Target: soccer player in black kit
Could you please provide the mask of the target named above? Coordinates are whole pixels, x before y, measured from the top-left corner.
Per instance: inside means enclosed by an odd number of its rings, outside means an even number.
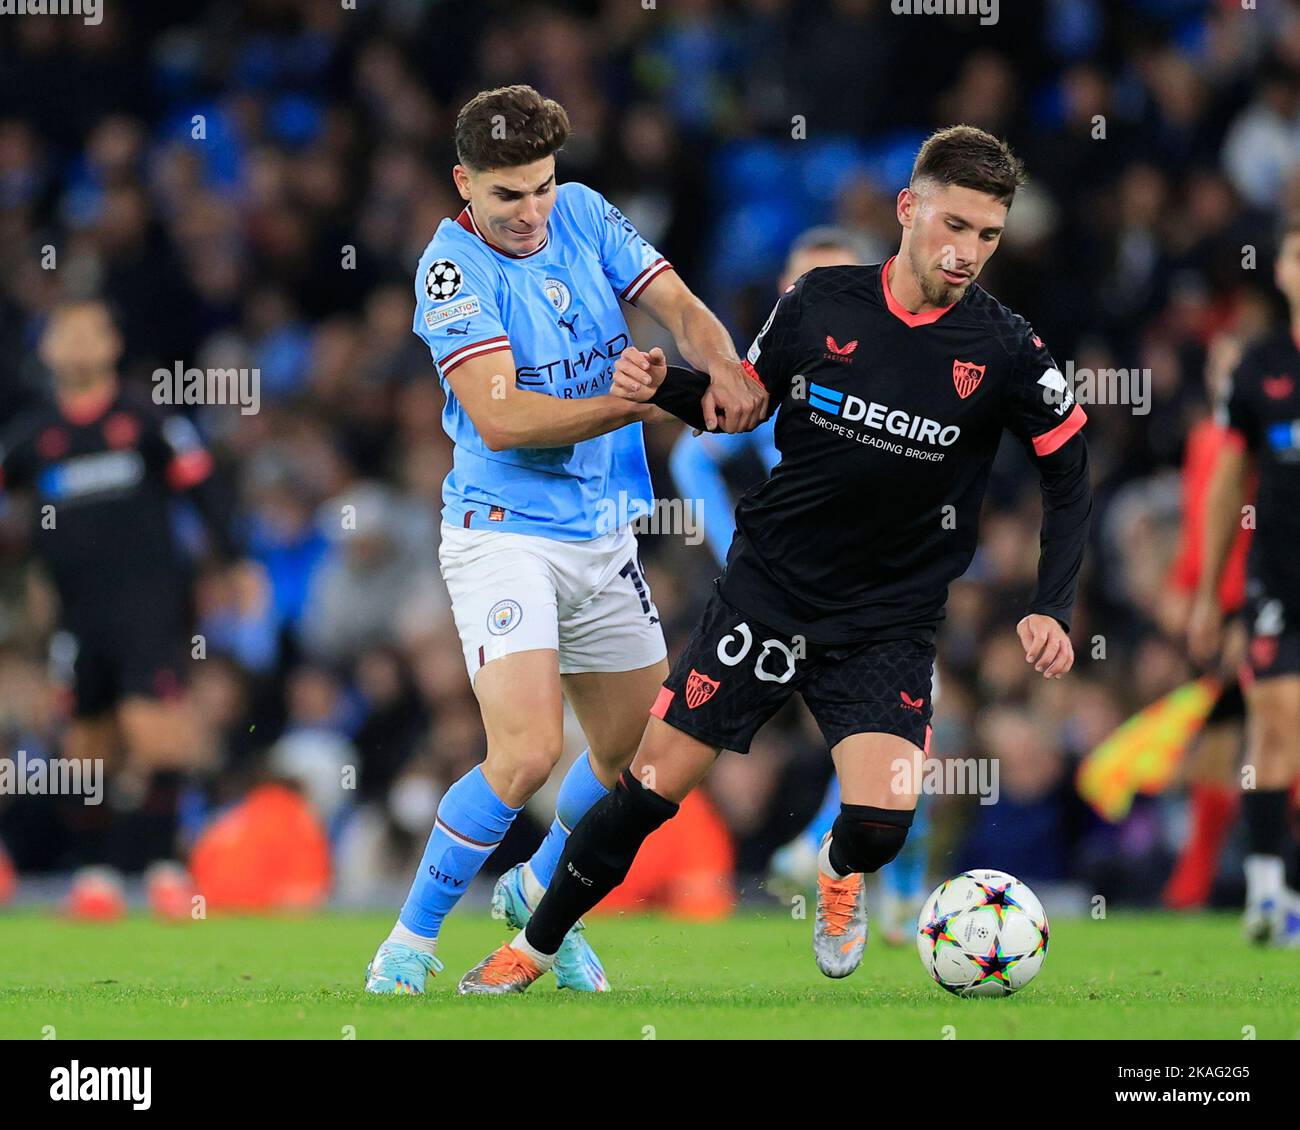
[[[1261,339],[1244,354],[1217,409],[1217,420],[1228,429],[1230,442],[1222,447],[1207,491],[1201,576],[1189,623],[1189,648],[1194,659],[1209,664],[1221,644],[1223,614],[1215,596],[1234,539],[1243,522],[1248,481],[1258,474],[1255,531],[1247,562],[1245,618],[1248,631],[1247,741],[1246,764],[1254,769],[1253,787],[1243,788],[1241,812],[1247,835],[1245,935],[1256,943],[1300,947],[1300,845],[1292,831],[1292,792],[1300,772],[1300,214],[1284,222],[1273,276],[1289,307],[1289,325]]]
[[[552,884],[525,930],[464,976],[461,993],[521,992],[547,969],[566,929],[623,880],[642,841],[674,813],[723,748],[745,752],[754,733],[798,690],[831,748],[842,791],[842,810],[821,847],[814,937],[817,966],[829,977],[845,977],[861,963],[868,933],[863,877],[895,858],[907,835],[920,788],[921,750],[927,745],[934,641],[950,582],[964,573],[976,548],[979,508],[1001,433],[1008,429],[1021,441],[1040,469],[1044,510],[1038,586],[1017,631],[1029,661],[1047,678],[1064,676],[1074,663],[1068,630],[1092,502],[1082,413],[1044,344],[1026,323],[973,283],[999,241],[1023,168],[1005,144],[981,130],[961,125],[936,132],[922,147],[896,209],[903,232],[899,253],[885,264],[810,270],[784,294],[748,353],[748,367],[778,409],[775,437],[782,461],[737,505],[737,531],[711,601],[659,695],[633,765],[574,829]],[[666,366],[661,353],[629,350],[616,368],[615,389],[636,399],[649,399],[698,428],[704,375]]]
[[[170,505],[175,497],[187,496],[202,514],[219,554],[230,561],[235,554],[229,497],[213,478],[213,461],[188,418],[159,411],[146,395],[122,388],[115,370],[124,345],[104,302],[86,300],[64,302],[50,313],[38,350],[52,377],[52,394],[20,412],[0,430],[0,490],[30,495],[33,508],[29,546],[52,580],[60,600],[59,638],[71,645],[72,716],[62,744],[65,757],[103,759],[115,775],[123,766],[143,782],[160,772],[146,801],[151,810],[165,810],[176,787],[173,773],[202,765],[208,744],[185,695],[191,634],[190,567],[173,530]],[[123,866],[170,855],[166,816],[117,827],[84,828],[78,838],[89,857],[60,862],[111,862]],[[52,841],[49,814],[43,809],[22,816],[16,807],[6,813],[5,838],[21,870],[26,855],[44,856],[62,850]],[[142,827],[157,833],[157,843],[138,843]]]

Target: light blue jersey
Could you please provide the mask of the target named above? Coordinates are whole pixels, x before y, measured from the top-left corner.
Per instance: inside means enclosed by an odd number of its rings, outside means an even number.
[[[679,437],[671,453],[669,467],[680,495],[684,498],[698,499],[703,513],[705,536],[719,566],[724,565],[735,530],[734,511],[737,499],[733,497],[724,474],[726,466],[751,451],[768,475],[781,459],[775,443],[773,416],[749,433],[706,433],[697,437],[687,428]]]
[[[446,399],[442,425],[455,443],[454,466],[443,484],[444,521],[465,528],[502,530],[563,540],[587,540],[615,530],[651,510],[652,493],[640,423],[564,447],[490,451],[451,389],[446,377],[465,361],[510,349],[517,371],[506,375],[518,388],[567,399],[598,396],[608,391],[615,361],[632,340],[618,300],[635,301],[670,265],[602,195],[576,182],[559,185],[544,244],[532,254],[514,257],[491,246],[480,234],[468,206],[456,220],[444,220],[421,257],[415,280],[417,303],[413,329],[429,345]]]

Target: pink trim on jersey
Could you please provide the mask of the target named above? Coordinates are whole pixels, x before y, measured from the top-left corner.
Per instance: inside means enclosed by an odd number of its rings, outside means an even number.
[[[660,688],[658,695],[650,711],[651,715],[658,718],[663,719],[672,701],[675,696],[675,692],[665,686]]]
[[[1082,428],[1087,418],[1081,406],[1076,403],[1073,410],[1067,418],[1047,432],[1032,438],[1034,452],[1040,457],[1051,454],[1060,448]]]
[[[61,414],[68,422],[78,426],[87,426],[101,417],[116,400],[118,391],[116,381],[104,386],[98,387],[86,392],[80,392],[69,394],[56,394],[56,401]]]
[[[882,269],[881,278],[882,291],[887,307],[892,314],[911,328],[933,324],[954,307],[957,303],[938,309],[914,313],[906,309],[893,295],[889,287],[888,274],[890,265],[898,258],[896,254],[888,260]]]

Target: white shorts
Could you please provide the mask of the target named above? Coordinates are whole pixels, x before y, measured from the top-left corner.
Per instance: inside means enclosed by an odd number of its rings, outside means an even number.
[[[629,526],[588,541],[565,541],[515,533],[463,529],[442,523],[439,557],[471,682],[486,663],[512,653],[541,649],[558,650],[560,673],[635,671],[666,658],[666,648],[656,607],[639,563],[636,538]]]

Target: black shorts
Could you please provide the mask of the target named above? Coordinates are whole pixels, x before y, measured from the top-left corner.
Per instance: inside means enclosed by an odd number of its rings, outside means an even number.
[[[1246,661],[1254,680],[1300,674],[1300,618],[1280,600],[1264,596],[1250,600],[1246,612],[1246,623],[1250,633],[1246,656]]]
[[[63,677],[72,687],[75,718],[93,717],[109,711],[129,696],[165,701],[174,700],[184,692],[188,657],[185,621],[173,617],[165,620],[141,619],[129,628],[119,623],[68,622],[51,647],[56,666],[63,668]]]
[[[680,731],[716,747],[747,753],[752,737],[796,692],[800,693],[831,748],[852,734],[880,732],[898,735],[919,748],[926,748],[931,712],[931,684],[935,655],[934,645],[906,639],[835,645],[814,644],[769,628],[726,602],[716,592],[659,694],[652,713]]]

